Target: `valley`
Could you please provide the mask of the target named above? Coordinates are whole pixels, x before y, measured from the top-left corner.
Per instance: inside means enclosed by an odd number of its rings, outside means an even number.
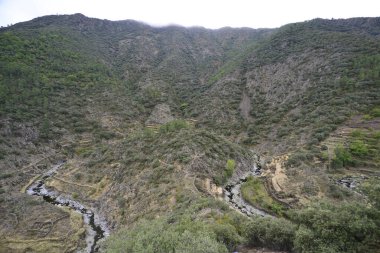
[[[201,253],[252,252],[378,252],[380,233],[380,18],[361,18],[330,20],[318,19],[286,25],[275,29],[225,28],[214,30],[199,27],[187,28],[177,26],[153,27],[132,20],[112,21],[90,18],[81,14],[45,16],[0,29],[0,212],[3,218],[0,222],[0,252],[197,252]]]

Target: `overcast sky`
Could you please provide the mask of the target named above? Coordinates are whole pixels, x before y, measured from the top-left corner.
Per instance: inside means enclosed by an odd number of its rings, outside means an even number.
[[[315,18],[329,18],[370,17],[380,16],[380,0],[259,0],[141,0],[35,0],[0,0],[0,26],[5,26],[32,19],[40,16],[54,14],[68,14],[81,13],[90,17],[113,20],[135,19],[153,25],[159,25],[176,24],[186,26],[203,26],[209,28],[218,28],[226,26],[237,27],[268,28],[278,27],[284,24],[308,20]]]

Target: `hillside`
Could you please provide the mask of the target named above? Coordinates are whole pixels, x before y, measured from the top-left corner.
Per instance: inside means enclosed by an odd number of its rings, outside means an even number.
[[[46,16],[0,29],[0,210],[4,217],[0,224],[0,252],[72,252],[85,248],[88,225],[77,212],[46,203],[41,197],[27,195],[28,190],[38,180],[44,180],[44,187],[61,196],[75,201],[94,211],[112,235],[104,239],[91,251],[120,252],[230,252],[237,249],[243,252],[262,247],[267,249],[300,252],[377,252],[379,241],[380,112],[380,18],[360,18],[341,20],[316,19],[275,29],[224,28],[216,30],[172,26],[156,28],[130,20],[122,21],[99,20],[77,14]],[[249,204],[277,217],[273,219],[245,216],[230,207],[223,198],[223,188],[252,172],[258,164],[261,175],[242,183],[243,197]],[[52,167],[62,162],[60,169],[45,177]],[[345,187],[347,180],[356,187]]]

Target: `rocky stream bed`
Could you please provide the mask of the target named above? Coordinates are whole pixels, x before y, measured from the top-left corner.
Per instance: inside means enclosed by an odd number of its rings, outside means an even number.
[[[225,201],[231,205],[234,209],[248,216],[258,215],[261,216],[267,216],[274,217],[268,213],[264,211],[254,207],[248,203],[244,200],[241,194],[241,187],[244,182],[246,182],[249,176],[261,176],[261,167],[255,164],[252,169],[252,170],[245,174],[241,177],[236,180],[229,183],[224,189]]]
[[[95,212],[84,205],[68,196],[47,188],[45,184],[47,180],[51,177],[63,166],[65,162],[63,161],[52,167],[49,171],[42,175],[34,182],[28,187],[26,191],[28,195],[33,195],[40,196],[47,202],[54,205],[59,206],[66,206],[73,210],[82,214],[84,222],[86,225],[86,247],[83,249],[79,249],[78,252],[94,253],[98,251],[98,246],[97,244],[99,240],[109,235],[109,230],[105,221],[98,216]]]

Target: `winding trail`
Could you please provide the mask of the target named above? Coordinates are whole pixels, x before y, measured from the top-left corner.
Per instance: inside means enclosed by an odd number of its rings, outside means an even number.
[[[99,216],[79,202],[71,199],[70,197],[61,195],[60,193],[50,190],[45,187],[45,183],[48,178],[54,177],[54,175],[66,162],[60,162],[52,167],[49,171],[37,178],[26,190],[26,194],[32,195],[41,196],[45,201],[54,205],[61,206],[66,206],[82,214],[84,222],[87,226],[86,233],[86,248],[78,251],[78,252],[82,252],[93,253],[98,251],[97,242],[101,239],[109,235],[109,230],[105,221],[101,220]]]

